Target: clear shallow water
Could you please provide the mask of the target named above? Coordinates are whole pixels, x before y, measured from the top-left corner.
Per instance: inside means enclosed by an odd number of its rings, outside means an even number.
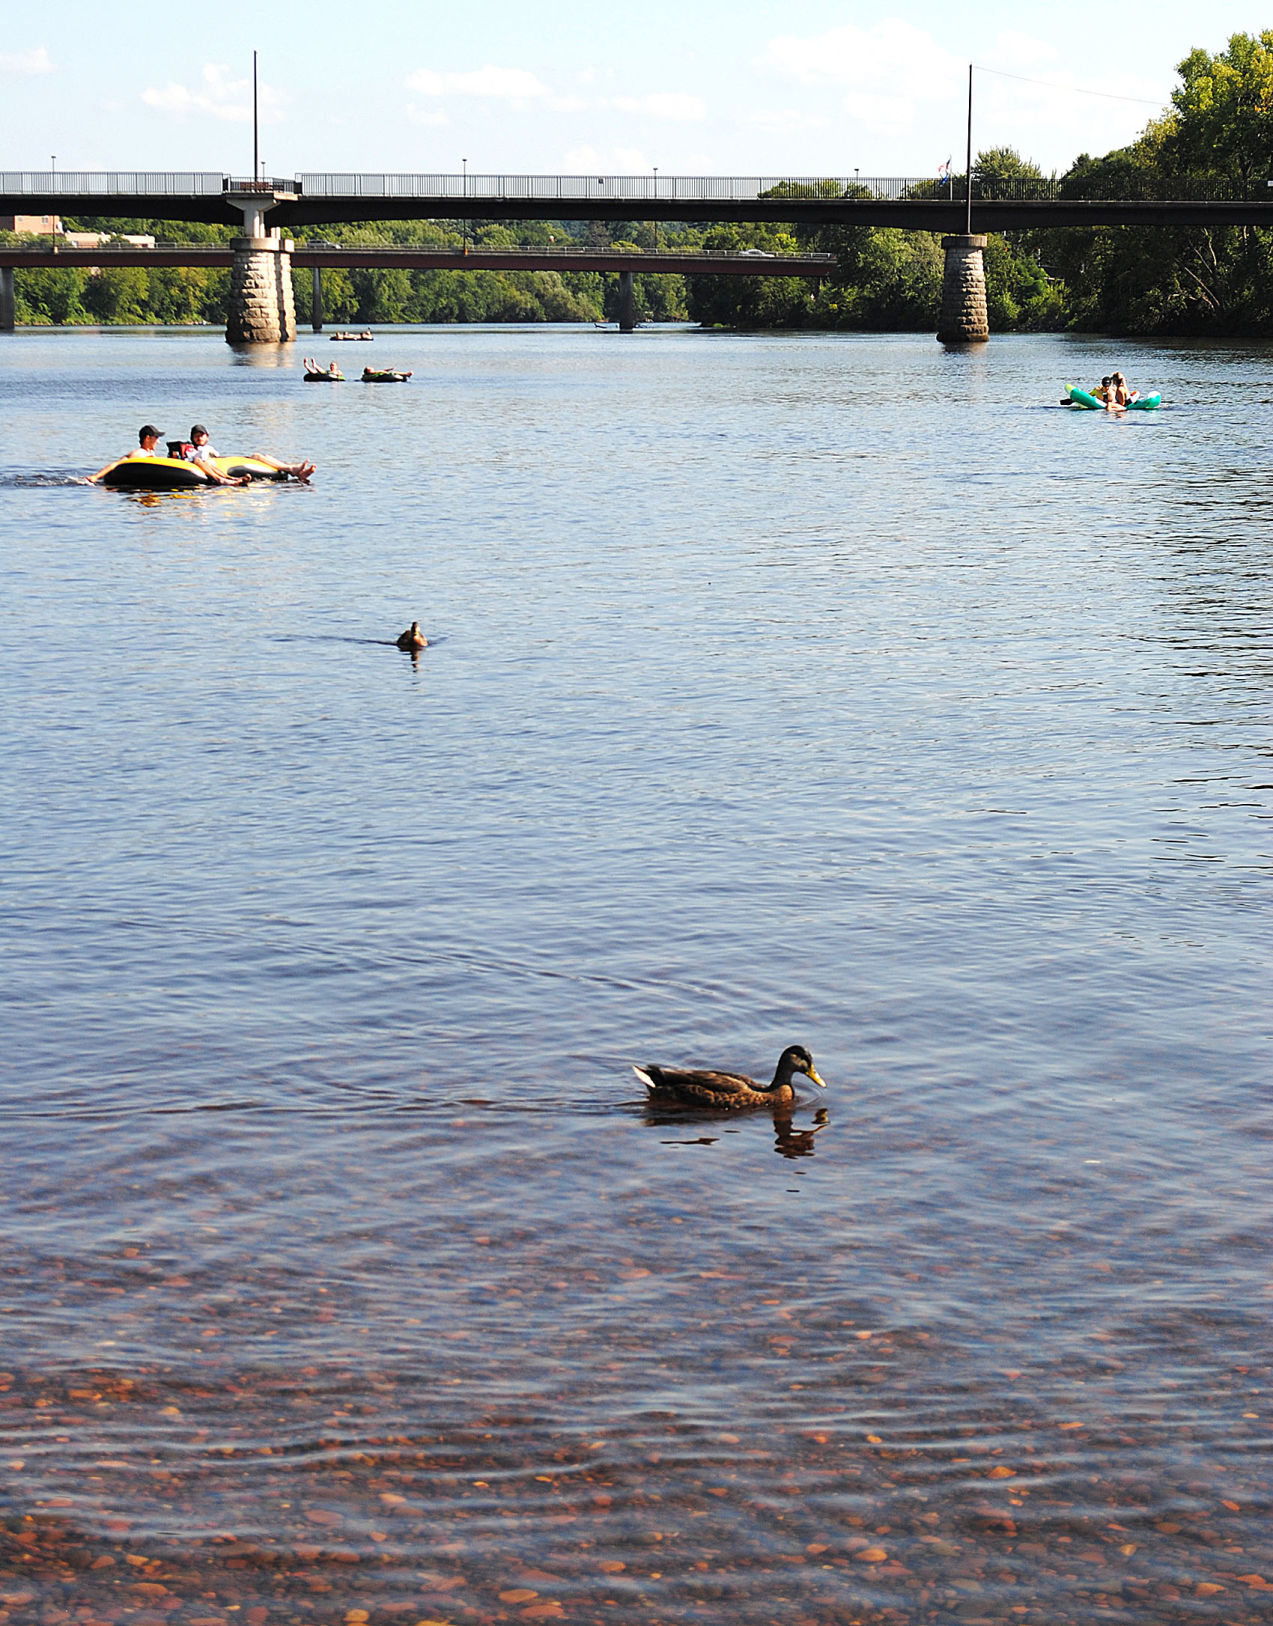
[[[1266,472],[1273,352],[1001,338],[977,355],[944,354],[929,338],[742,337],[540,329],[392,332],[337,359],[414,368],[408,387],[304,386],[299,351],[238,358],[210,334],[19,334],[0,343],[1,751],[4,1247],[0,1260],[0,1619],[296,1622],[543,1619],[670,1622],[1266,1621],[1271,1607],[1269,958],[1273,509]],[[315,485],[142,498],[63,483],[125,449],[146,418],[176,435],[201,419],[221,448],[315,458]],[[660,1121],[644,1112],[631,1061],[726,1064],[766,1075],[786,1042],[807,1043],[830,1089],[792,1119]],[[1171,405],[1117,421],[1053,407],[1064,387],[1120,364]],[[390,640],[418,616],[432,644],[414,664]]]

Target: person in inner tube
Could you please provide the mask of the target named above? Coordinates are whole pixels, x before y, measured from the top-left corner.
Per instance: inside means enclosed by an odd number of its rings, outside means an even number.
[[[190,442],[185,451],[186,460],[193,462],[213,484],[240,486],[251,483],[247,475],[233,477],[222,474],[212,460],[222,455],[210,445],[208,431],[203,425],[194,424],[190,432]]]
[[[186,453],[187,459],[195,463],[218,483],[241,484],[251,483],[249,475],[231,479],[220,474],[211,460],[222,455],[210,446],[208,430],[202,424],[194,424],[190,432],[190,448]],[[316,467],[310,462],[287,465],[265,454],[253,453],[253,460],[303,481],[307,481]]]
[[[95,483],[119,463],[132,459],[161,457],[165,455],[157,449],[158,443],[164,433],[151,424],[144,424],[138,431],[138,447],[113,460],[87,479],[88,483]]]

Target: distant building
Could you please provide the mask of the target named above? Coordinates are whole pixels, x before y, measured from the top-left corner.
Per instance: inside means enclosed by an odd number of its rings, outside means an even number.
[[[35,234],[44,235],[63,232],[61,218],[55,215],[0,215],[0,230],[23,234]]]
[[[62,234],[64,240],[69,246],[79,249],[90,249],[99,247],[105,244],[127,245],[142,249],[153,249],[156,245],[156,240],[153,234],[138,234],[77,231],[69,231]]]

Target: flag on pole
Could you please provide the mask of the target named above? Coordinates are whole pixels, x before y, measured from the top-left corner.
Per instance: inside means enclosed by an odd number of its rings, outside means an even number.
[[[951,157],[948,157],[946,161],[937,167],[937,178],[939,184],[946,184],[950,179]]]

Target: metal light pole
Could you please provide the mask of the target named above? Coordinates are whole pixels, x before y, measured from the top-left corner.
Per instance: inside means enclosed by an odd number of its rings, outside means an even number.
[[[657,217],[657,208],[656,206],[656,217],[653,223],[654,233],[654,246],[657,251],[659,245],[659,225]],[[654,199],[657,206],[658,194],[658,166],[653,166],[654,190]]]
[[[966,235],[972,235],[972,199],[971,195],[972,175],[972,107],[973,85],[973,64],[969,64],[967,128],[966,205]]]
[[[50,212],[50,229],[51,251],[56,252],[57,247],[55,226],[56,216],[55,206]],[[56,154],[52,154],[51,159],[51,192],[56,193]]]
[[[254,183],[260,179],[258,96],[258,52],[254,49],[253,54],[253,175]]]
[[[468,245],[468,233],[469,223],[466,211],[462,218],[462,237],[464,253],[467,253]],[[464,199],[467,200],[467,158],[462,158],[462,191]]]

